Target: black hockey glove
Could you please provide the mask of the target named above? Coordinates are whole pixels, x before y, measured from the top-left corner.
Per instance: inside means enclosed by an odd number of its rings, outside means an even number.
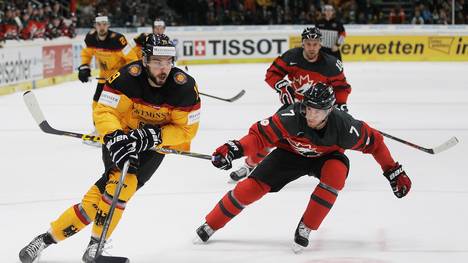
[[[395,167],[392,168],[387,171],[383,174],[389,181],[392,188],[393,192],[396,197],[401,198],[405,196],[410,190],[411,186],[411,181],[402,167],[399,163],[396,163]]]
[[[117,130],[104,136],[104,142],[105,146],[109,152],[112,162],[122,171],[124,164],[128,159],[130,161],[130,165],[128,173],[136,173],[138,162],[138,155],[135,147],[136,143],[134,139],[131,138],[121,130]]]
[[[231,140],[216,149],[215,151],[212,155],[212,164],[219,169],[228,170],[232,168],[232,160],[238,159],[242,157],[243,155],[243,150],[242,146],[239,141],[235,140]]]
[[[295,99],[295,91],[293,87],[291,86],[290,82],[284,79],[282,79],[276,83],[274,87],[275,89],[278,93],[279,94],[281,103],[284,104],[289,105],[294,103],[295,102],[294,97]]]
[[[78,67],[79,72],[78,73],[78,77],[81,82],[84,83],[89,81],[89,77],[91,76],[91,71],[90,66],[86,64],[83,64]]]
[[[162,140],[161,131],[160,127],[155,126],[147,124],[142,127],[144,128],[135,129],[130,131],[128,135],[131,138],[136,142],[136,151],[139,153],[143,152],[152,148],[160,144],[161,144]]]
[[[346,112],[348,112],[348,107],[346,103],[342,104],[336,104],[335,107],[340,110]]]

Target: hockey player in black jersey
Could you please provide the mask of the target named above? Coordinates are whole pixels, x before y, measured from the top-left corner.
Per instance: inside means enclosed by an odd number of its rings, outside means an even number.
[[[322,50],[327,53],[334,56],[340,60],[342,60],[340,49],[340,46],[344,43],[344,39],[346,35],[345,29],[342,23],[336,19],[335,15],[335,11],[332,5],[325,5],[323,8],[324,18],[318,21],[315,26],[321,30],[322,34]]]
[[[318,82],[305,92],[303,102],[295,103],[273,115],[252,125],[248,134],[239,140],[231,140],[217,148],[212,156],[212,163],[215,167],[226,170],[231,169],[233,160],[267,147],[276,147],[252,172],[247,179],[239,182],[232,191],[228,191],[205,218],[206,222],[196,230],[198,241],[206,242],[214,232],[220,229],[249,205],[270,192],[278,192],[287,184],[305,175],[315,176],[321,181],[311,195],[306,209],[298,224],[294,236],[293,251],[298,252],[308,245],[309,234],[317,230],[331,209],[340,192],[343,188],[349,171],[349,161],[344,152],[349,149],[371,154],[381,167],[384,175],[388,180],[395,196],[402,199],[411,189],[411,182],[400,164],[394,161],[380,133],[363,122],[355,119],[350,115],[333,107],[335,97],[331,87]]]
[[[270,87],[278,93],[280,100],[284,108],[296,101],[302,100],[302,92],[313,83],[320,82],[324,83],[332,87],[334,91],[336,100],[335,106],[344,111],[348,111],[347,101],[348,97],[351,92],[351,87],[345,76],[343,66],[340,60],[333,56],[326,53],[320,48],[323,37],[321,31],[316,27],[306,27],[301,34],[302,40],[302,47],[293,48],[287,51],[273,61],[266,74],[265,80]],[[270,149],[265,149],[252,155],[247,155],[244,164],[236,170],[230,173],[230,177],[233,181],[237,181],[247,176],[260,161],[268,154]]]

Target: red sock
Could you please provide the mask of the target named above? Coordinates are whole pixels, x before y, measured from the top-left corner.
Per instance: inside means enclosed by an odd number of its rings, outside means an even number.
[[[344,183],[346,179],[348,169],[344,163],[338,160],[333,159],[326,161],[321,170],[320,182],[312,194],[308,205],[303,215],[303,221],[306,226],[314,230],[317,230],[332,207],[338,195],[338,192],[344,187]]]
[[[206,217],[206,221],[211,228],[215,230],[222,228],[228,222],[242,211],[244,207],[256,201],[269,192],[270,188],[269,186],[252,178],[247,178],[247,179],[238,183],[234,189],[223,196],[223,197],[213,209]]]

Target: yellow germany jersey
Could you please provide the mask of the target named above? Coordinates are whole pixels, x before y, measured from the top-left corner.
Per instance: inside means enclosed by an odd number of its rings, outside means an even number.
[[[138,59],[138,56],[133,52],[135,52],[127,42],[125,36],[119,33],[109,30],[106,38],[102,41],[98,39],[96,30],[92,30],[85,36],[85,43],[86,47],[82,49],[81,54],[82,60],[82,64],[90,64],[93,56],[95,56],[100,72],[99,77],[107,79],[109,77],[125,65]],[[102,84],[105,80],[98,81]]]
[[[138,57],[138,59],[141,59],[143,55],[142,54],[142,47],[146,40],[146,38],[148,34],[144,33],[141,33],[141,34],[134,38],[133,37],[134,46],[133,44],[133,49],[135,53]]]
[[[95,125],[100,135],[104,135],[119,129],[126,131],[140,127],[145,124],[159,125],[161,127],[162,141],[161,147],[166,147],[179,150],[190,151],[190,143],[196,134],[199,126],[200,110],[201,104],[195,80],[181,69],[175,67],[170,71],[165,84],[161,87],[150,86],[147,73],[143,66],[141,61],[136,61],[125,66],[107,80],[97,105],[93,112]]]

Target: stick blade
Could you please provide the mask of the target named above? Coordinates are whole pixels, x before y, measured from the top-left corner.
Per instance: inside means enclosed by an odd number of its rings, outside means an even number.
[[[34,119],[37,123],[39,126],[44,120],[45,122],[45,118],[40,108],[36,98],[33,92],[31,91],[26,91],[23,95],[23,99],[30,112]]]
[[[439,146],[436,147],[432,149],[432,153],[435,154],[445,151],[455,146],[460,141],[455,137],[450,138],[450,139]]]
[[[237,100],[243,96],[246,92],[245,90],[241,90],[237,95],[227,100],[230,102],[233,102]]]
[[[125,257],[121,257],[107,256],[100,255],[93,261],[96,263],[129,263],[130,261],[129,259]]]

